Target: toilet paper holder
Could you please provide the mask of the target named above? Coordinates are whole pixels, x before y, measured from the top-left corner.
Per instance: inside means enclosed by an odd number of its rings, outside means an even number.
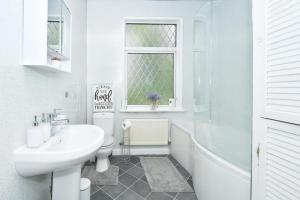
[[[122,155],[124,156],[124,160],[128,160],[130,156],[131,152],[129,151],[131,150],[130,147],[131,146],[130,139],[131,135],[130,134],[130,130],[132,125],[131,121],[127,120],[123,120],[122,123],[123,136],[123,140],[124,141],[120,142],[121,152],[122,150]]]

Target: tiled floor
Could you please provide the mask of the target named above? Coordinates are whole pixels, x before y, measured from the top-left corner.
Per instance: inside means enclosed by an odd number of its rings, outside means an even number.
[[[152,192],[145,176],[144,171],[141,165],[140,161],[139,156],[132,156],[126,161],[124,161],[124,157],[120,156],[112,156],[110,159],[113,165],[119,166],[119,184],[115,186],[110,186],[92,185],[91,190],[91,200],[197,200],[196,196],[193,192],[191,193],[172,193],[156,192]],[[188,182],[192,187],[192,177],[172,156],[162,155],[160,156],[167,156],[174,165],[182,175]]]

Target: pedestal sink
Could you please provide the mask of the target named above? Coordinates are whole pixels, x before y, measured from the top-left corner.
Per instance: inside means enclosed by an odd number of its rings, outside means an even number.
[[[54,136],[40,147],[38,148],[29,148],[25,145],[15,150],[14,155],[15,166],[18,173],[24,177],[31,176],[53,172],[53,183],[52,200],[79,200],[80,194],[80,186],[81,166],[85,161],[94,156],[103,143],[104,133],[102,129],[96,126],[90,125],[69,125]]]

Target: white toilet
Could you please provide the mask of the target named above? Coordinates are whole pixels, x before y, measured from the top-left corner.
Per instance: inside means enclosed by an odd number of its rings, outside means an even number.
[[[94,113],[93,116],[93,124],[100,127],[104,130],[104,141],[101,147],[96,154],[97,160],[96,168],[97,172],[103,172],[107,170],[109,168],[110,164],[108,157],[112,152],[114,145],[114,139],[113,135],[114,129],[114,114],[112,113],[103,112],[101,113]]]

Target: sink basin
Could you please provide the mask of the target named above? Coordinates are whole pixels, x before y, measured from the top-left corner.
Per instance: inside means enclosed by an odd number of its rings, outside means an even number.
[[[49,139],[48,141],[38,148],[29,148],[25,145],[19,148],[14,151],[14,160],[16,169],[19,174],[23,176],[31,176],[53,172],[52,199],[55,200],[80,200],[80,189],[81,167],[84,162],[96,154],[96,153],[103,143],[104,137],[104,131],[99,127],[92,125],[69,125],[54,136]]]
[[[31,176],[48,173],[54,171],[61,170],[71,167],[69,166],[77,165],[84,162],[94,155],[101,146],[103,142],[104,134],[103,130],[97,126],[91,125],[69,125],[61,131],[51,138],[39,148],[29,148],[25,145],[15,150],[14,155],[15,167],[19,174],[23,176]]]

